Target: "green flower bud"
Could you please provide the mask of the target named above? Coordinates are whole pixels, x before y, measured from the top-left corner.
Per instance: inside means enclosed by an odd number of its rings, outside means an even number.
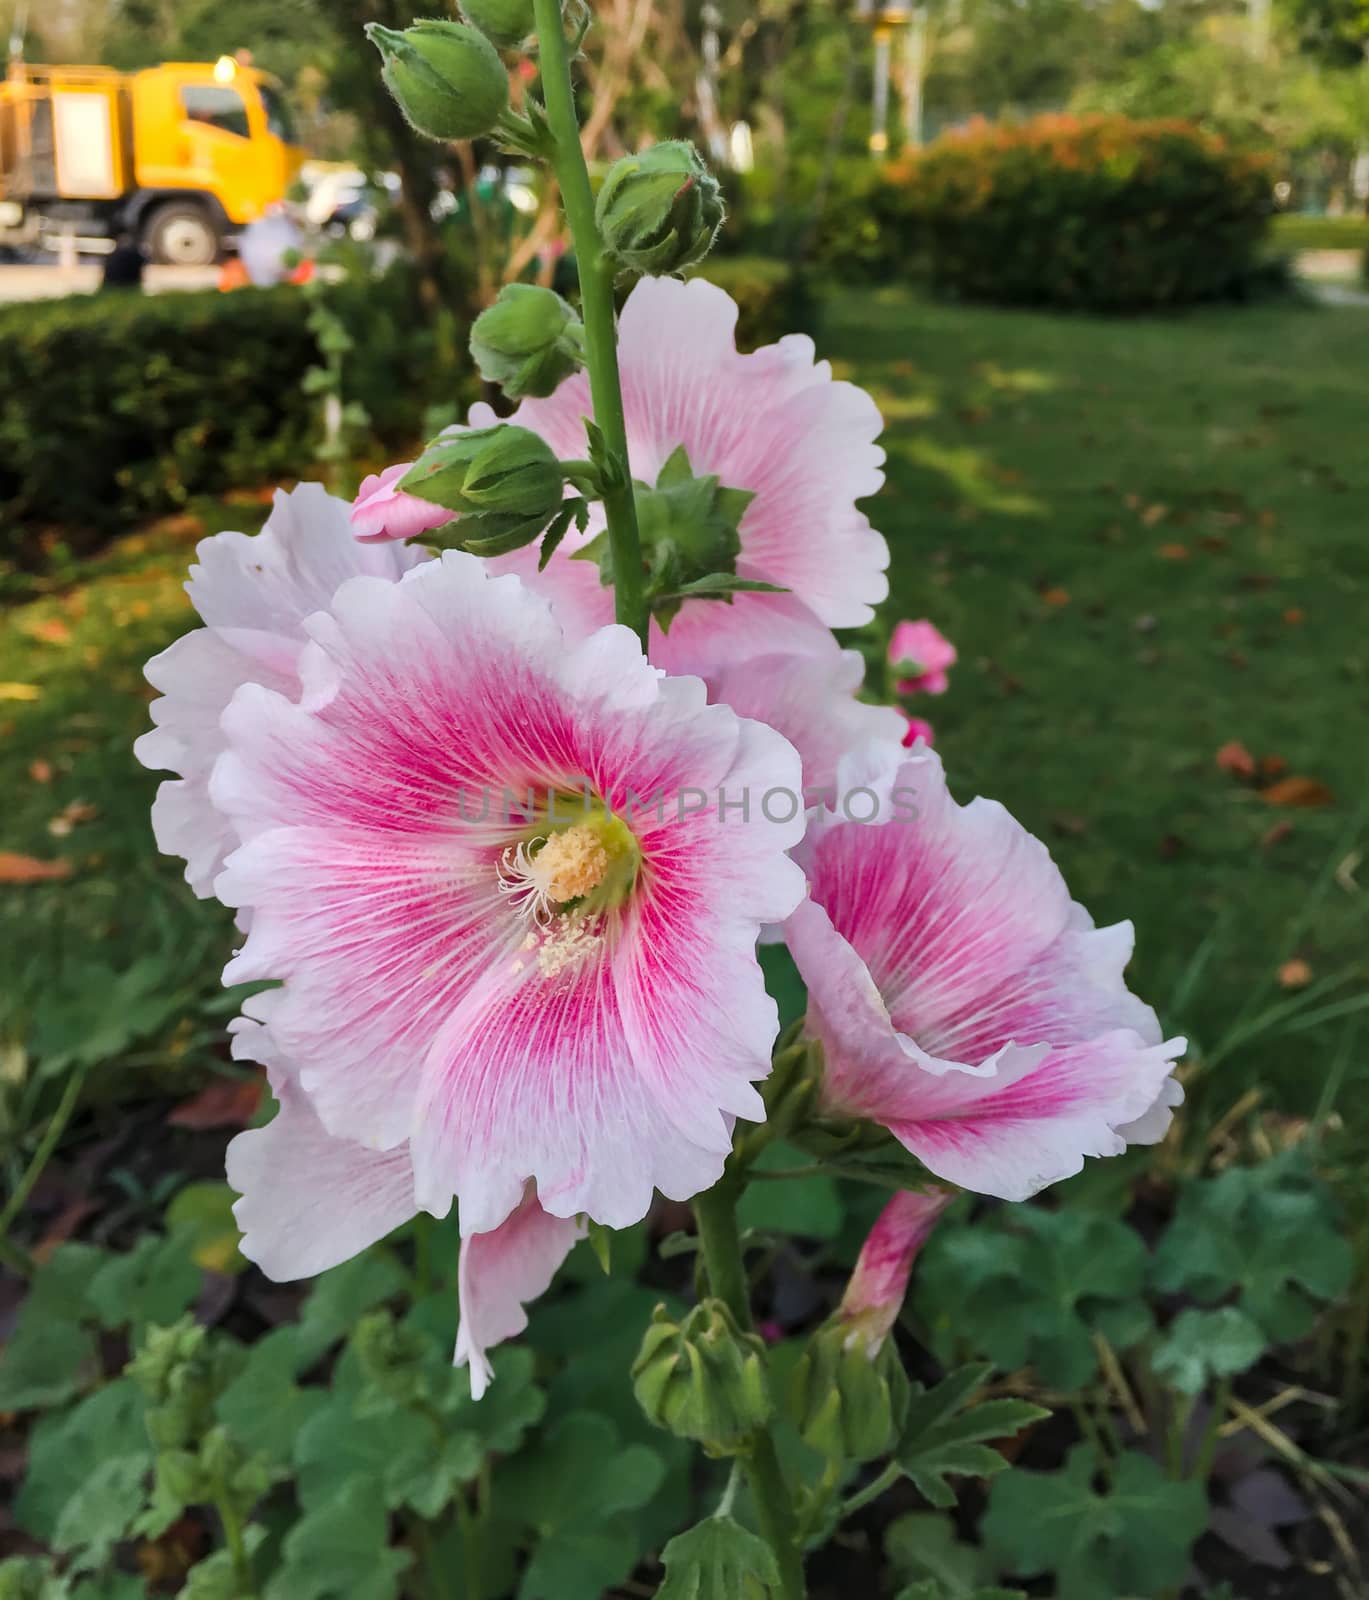
[[[153,1444],[163,1451],[195,1446],[212,1421],[213,1403],[226,1377],[204,1330],[187,1317],[168,1328],[149,1327],[139,1351],[125,1370],[140,1386],[147,1400],[146,1427]]]
[[[835,1320],[824,1325],[813,1336],[791,1375],[786,1405],[805,1442],[832,1460],[867,1461],[889,1452],[900,1435],[909,1405],[909,1385],[892,1339],[868,1342],[845,1321]]]
[[[628,267],[643,273],[674,273],[698,262],[707,254],[726,214],[720,188],[689,141],[664,141],[637,155],[623,157],[610,168],[596,200],[596,220],[608,248]]]
[[[483,378],[500,386],[510,399],[550,396],[559,384],[581,366],[583,358],[582,327],[571,305],[550,289],[518,283],[504,286],[494,304],[479,315],[472,327],[469,347]]]
[[[382,77],[409,123],[421,134],[439,141],[469,139],[490,132],[508,105],[508,74],[490,42],[476,29],[460,23],[431,19],[418,21],[401,32],[370,22],[365,31],[382,55]]]
[[[461,0],[461,9],[467,20],[495,45],[504,48],[516,48],[535,31],[535,24],[533,0]]]
[[[765,1372],[763,1342],[754,1334],[742,1333],[724,1303],[708,1299],[694,1308],[680,1325],[673,1322],[664,1306],[657,1306],[632,1370],[634,1392],[647,1417],[658,1426],[701,1443],[711,1455],[734,1453],[772,1416],[773,1407]]]
[[[478,554],[490,555],[521,547],[536,538],[563,506],[563,475],[554,453],[540,437],[523,428],[503,423],[491,428],[448,434],[433,442],[399,483],[400,490],[449,509],[460,518],[456,543]]]
[[[391,1405],[407,1405],[427,1400],[430,1388],[428,1358],[431,1346],[420,1334],[397,1323],[388,1311],[380,1310],[362,1317],[353,1330],[351,1344],[371,1395],[363,1397],[360,1412],[386,1409]]]

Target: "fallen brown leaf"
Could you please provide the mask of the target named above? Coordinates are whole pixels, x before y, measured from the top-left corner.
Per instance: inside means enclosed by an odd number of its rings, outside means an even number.
[[[1259,792],[1261,799],[1268,804],[1304,808],[1320,807],[1334,804],[1335,796],[1332,790],[1322,782],[1303,776],[1293,775],[1282,779]]]
[[[1289,607],[1283,613],[1283,620],[1286,624],[1294,626],[1298,625],[1305,621],[1305,612],[1299,607]]]
[[[1157,553],[1163,559],[1171,561],[1187,561],[1190,556],[1189,548],[1181,543],[1167,543],[1160,546]]]
[[[1304,960],[1295,957],[1283,963],[1278,970],[1278,981],[1281,987],[1287,989],[1296,989],[1305,987],[1312,981],[1313,975],[1312,967]]]
[[[70,876],[72,869],[71,863],[66,859],[46,860],[10,852],[0,852],[0,883],[23,884],[62,879]]]
[[[1289,819],[1280,819],[1267,830],[1260,840],[1260,848],[1268,849],[1279,843],[1294,831],[1294,824]]]
[[[1255,759],[1244,745],[1239,741],[1233,740],[1223,745],[1216,753],[1215,762],[1220,770],[1245,778],[1252,777],[1256,770]]]
[[[1058,608],[1066,606],[1070,603],[1070,595],[1067,589],[1060,586],[1050,586],[1042,592],[1042,599],[1046,605]]]
[[[1287,762],[1280,756],[1276,754],[1261,757],[1259,765],[1262,776],[1273,777],[1286,770]]]
[[[230,1127],[240,1128],[248,1126],[255,1115],[261,1100],[263,1081],[259,1075],[244,1078],[215,1077],[198,1094],[176,1106],[165,1119],[169,1125],[196,1130]]]
[[[1169,508],[1161,503],[1155,503],[1146,507],[1141,513],[1140,519],[1143,525],[1148,527],[1153,526],[1165,518]]]
[[[30,763],[28,770],[31,780],[37,783],[45,784],[51,782],[53,771],[51,764],[44,759],[39,758]]]
[[[41,686],[26,683],[9,681],[0,683],[0,700],[25,701],[34,701],[40,698],[42,694]]]

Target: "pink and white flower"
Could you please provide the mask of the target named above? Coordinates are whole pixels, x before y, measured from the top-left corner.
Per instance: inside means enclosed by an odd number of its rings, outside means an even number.
[[[888,662],[897,679],[896,690],[902,696],[923,693],[938,695],[945,692],[949,685],[947,671],[957,660],[957,650],[929,620],[901,621],[893,629],[888,648]]]
[[[328,1134],[292,1074],[273,1057],[270,1077],[281,1109],[268,1125],[236,1135],[227,1148],[227,1180],[241,1194],[233,1209],[242,1233],[241,1251],[278,1282],[311,1276],[344,1262],[417,1214],[412,1161],[407,1144],[382,1152]],[[459,1320],[454,1361],[470,1365],[472,1395],[480,1399],[493,1375],[487,1351],[527,1327],[524,1305],[544,1292],[585,1227],[581,1219],[554,1217],[542,1210],[530,1185],[522,1201],[497,1229],[463,1238],[458,1267]],[[252,1050],[271,1055],[270,1046],[259,1037],[249,1039]],[[247,1022],[243,1031],[260,1036],[260,1024]]]
[[[974,1191],[1017,1201],[1079,1170],[1086,1156],[1106,1156],[1162,1135],[1179,1094],[1170,1074],[1185,1041],[1163,1039],[1153,1011],[1127,990],[1122,975],[1134,942],[1130,923],[1099,930],[1071,896],[1047,850],[996,803],[980,799],[961,807],[950,797],[935,753],[893,746],[844,762],[839,779],[846,814],[830,809],[814,816],[801,850],[812,892],[786,924],[785,938],[809,990],[808,1028],[825,1046],[825,1109],[883,1124],[936,1177]]]
[[[365,543],[382,543],[415,538],[452,520],[452,513],[445,508],[398,489],[399,482],[410,470],[414,463],[397,463],[365,478],[351,507],[350,520],[354,536]]]
[[[161,783],[151,815],[159,849],[187,860],[186,879],[201,898],[211,894],[214,879],[237,840],[228,821],[209,804],[208,776],[224,745],[219,718],[240,684],[253,681],[293,698],[299,694],[298,658],[304,643],[303,618],[327,606],[341,583],[362,573],[395,580],[427,556],[398,544],[368,549],[354,539],[345,502],[329,496],[318,484],[303,484],[290,493],[277,492],[269,519],[258,536],[226,531],[201,542],[185,588],[205,627],[189,632],[150,661],[145,670],[149,682],[163,693],[150,707],[155,728],[135,742],[135,755],[148,768],[173,770],[179,778]]]
[[[934,1189],[924,1193],[906,1191],[896,1192],[883,1209],[862,1248],[836,1315],[851,1328],[846,1343],[859,1338],[873,1359],[896,1322],[905,1297],[914,1262],[946,1206],[956,1197],[952,1190]]]
[[[706,702],[700,682],[660,676],[627,630],[611,626],[569,646],[548,605],[511,577],[492,578],[475,558],[451,552],[394,582],[356,578],[306,624],[302,701],[253,683],[239,688],[222,719],[229,747],[215,766],[210,796],[244,841],[215,882],[219,898],[250,913],[250,933],[224,980],[283,979],[251,1003],[271,1052],[289,1063],[326,1132],[379,1152],[410,1146],[416,1205],[439,1215],[458,1197],[463,1234],[491,1232],[517,1208],[531,1180],[548,1213],[624,1226],[643,1216],[654,1188],[683,1199],[716,1182],[729,1149],[732,1118],[763,1115],[754,1081],[765,1076],[778,1022],[753,950],[760,925],[787,917],[802,893],[802,873],[786,856],[803,822],[768,820],[757,803],[769,789],[799,787],[798,755],[776,732]]]

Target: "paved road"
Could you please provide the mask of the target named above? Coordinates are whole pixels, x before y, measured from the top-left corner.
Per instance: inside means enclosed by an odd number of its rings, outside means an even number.
[[[64,269],[56,264],[26,265],[0,264],[0,302],[22,301],[63,297],[72,294],[91,293],[99,286],[103,263],[82,263],[74,268]],[[144,284],[147,291],[155,293],[170,291],[213,288],[218,280],[218,267],[149,266],[145,271]]]

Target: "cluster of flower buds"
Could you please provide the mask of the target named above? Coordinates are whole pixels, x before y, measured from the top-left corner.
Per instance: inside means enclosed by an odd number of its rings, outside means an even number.
[[[702,1443],[711,1452],[725,1454],[743,1450],[753,1434],[768,1422],[774,1411],[765,1375],[764,1345],[757,1335],[741,1331],[725,1304],[711,1298],[699,1304],[678,1324],[663,1306],[657,1307],[632,1370],[635,1395],[648,1418],[658,1426]]]
[[[787,1398],[790,1414],[805,1442],[831,1460],[867,1461],[887,1453],[900,1435],[907,1414],[910,1390],[899,1353],[891,1340],[868,1343],[839,1318],[825,1325],[810,1340],[792,1374]]]

